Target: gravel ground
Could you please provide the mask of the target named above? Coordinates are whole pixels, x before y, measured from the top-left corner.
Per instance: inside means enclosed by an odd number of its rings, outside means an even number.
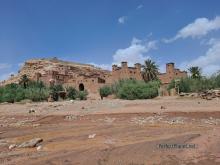
[[[0,107],[0,164],[13,164],[17,165],[32,164],[40,165],[38,164],[95,165],[215,165],[220,164],[220,100],[183,99],[172,97],[164,97],[151,100],[140,100],[128,101],[115,99],[78,101],[68,101],[49,103],[1,104]],[[22,148],[18,147],[23,143],[28,144],[29,141],[33,142],[37,137],[44,140],[31,147]]]

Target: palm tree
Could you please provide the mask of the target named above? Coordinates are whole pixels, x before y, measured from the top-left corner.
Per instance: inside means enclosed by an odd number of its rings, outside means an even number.
[[[158,74],[158,70],[159,70],[157,65],[154,63],[156,62],[154,62],[149,59],[145,61],[143,67],[142,65],[143,71],[143,78],[145,82],[153,80],[157,80],[158,79],[157,74]]]
[[[195,67],[191,67],[188,69],[191,75],[191,78],[196,79],[200,79],[201,77],[201,68],[197,67],[199,66],[193,66]]]
[[[20,84],[23,84],[23,86],[26,90],[29,80],[29,79],[26,74],[24,74],[21,79],[20,82]]]

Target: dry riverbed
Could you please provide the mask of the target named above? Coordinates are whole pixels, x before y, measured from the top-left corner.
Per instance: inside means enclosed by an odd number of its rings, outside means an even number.
[[[220,100],[183,99],[172,97],[166,97],[150,100],[136,100],[132,101],[116,100],[105,100],[69,101],[50,103],[0,104],[0,164],[10,164],[18,165],[31,164],[35,165],[44,164],[58,165],[62,164],[67,165],[216,165],[220,164]]]

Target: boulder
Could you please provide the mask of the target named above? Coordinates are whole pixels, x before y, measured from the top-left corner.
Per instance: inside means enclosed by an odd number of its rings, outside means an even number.
[[[15,148],[16,148],[17,145],[16,144],[12,144],[9,146],[9,150],[11,150]]]
[[[42,142],[44,140],[41,138],[35,138],[33,139],[32,139],[28,141],[24,142],[19,145],[18,144],[18,148],[30,148],[38,146],[36,145]]]

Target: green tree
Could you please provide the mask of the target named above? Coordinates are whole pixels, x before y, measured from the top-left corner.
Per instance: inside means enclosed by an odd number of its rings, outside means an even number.
[[[26,90],[29,80],[30,81],[27,75],[25,74],[23,75],[22,76],[20,82],[20,84],[23,84],[23,86]]]
[[[152,80],[156,80],[158,79],[157,74],[158,74],[158,70],[159,70],[157,65],[154,63],[156,62],[154,62],[149,59],[148,60],[147,59],[142,67],[143,69],[143,78],[145,82],[152,81]]]
[[[191,78],[196,79],[200,79],[202,77],[201,74],[201,68],[198,67],[198,66],[195,66],[191,67],[188,69],[191,75]]]

